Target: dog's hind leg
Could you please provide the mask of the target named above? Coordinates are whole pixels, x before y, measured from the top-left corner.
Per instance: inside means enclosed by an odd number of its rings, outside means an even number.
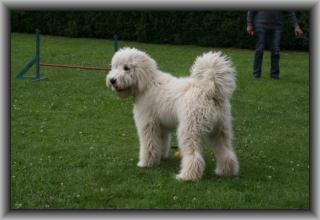
[[[186,121],[188,122],[183,122],[179,125],[178,132],[177,136],[180,150],[182,157],[181,168],[180,173],[175,177],[179,180],[187,181],[200,179],[203,173],[205,167],[205,163],[202,157],[201,152],[201,135],[194,131],[197,130],[193,128],[193,123]]]
[[[171,136],[170,132],[163,128],[162,127],[161,134],[161,159],[163,159],[167,158],[169,153],[170,147]]]
[[[139,157],[139,161],[137,165],[140,167],[151,167],[159,165],[161,157],[161,146],[162,142],[161,135],[161,129],[159,123],[151,120],[149,121],[144,123],[138,122],[141,124],[137,124],[137,128],[139,137],[140,144]]]
[[[232,147],[231,140],[231,136],[232,134],[230,129],[226,125],[225,128],[224,128],[209,136],[209,141],[213,148],[215,154],[216,160],[216,166],[215,173],[219,176],[234,176],[238,174],[239,168],[238,160],[234,151]]]

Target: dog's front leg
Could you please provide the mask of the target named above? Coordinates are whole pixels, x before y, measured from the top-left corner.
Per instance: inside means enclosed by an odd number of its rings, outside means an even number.
[[[151,167],[159,165],[161,157],[161,135],[159,123],[156,122],[151,120],[151,121],[144,123],[138,122],[137,126],[140,144],[139,159],[139,161],[137,165],[140,167]]]

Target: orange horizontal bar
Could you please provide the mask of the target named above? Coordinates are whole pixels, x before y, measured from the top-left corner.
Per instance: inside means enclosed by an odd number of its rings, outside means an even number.
[[[110,69],[111,68],[96,67],[80,66],[76,65],[72,65],[58,64],[52,64],[40,63],[40,66],[50,67],[67,68],[81,69],[88,70],[105,71],[109,71]]]

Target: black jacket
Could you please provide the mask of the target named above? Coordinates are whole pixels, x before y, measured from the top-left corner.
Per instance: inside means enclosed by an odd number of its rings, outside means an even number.
[[[291,11],[292,12],[272,11],[248,11],[247,14],[247,25],[251,25],[255,27],[271,28],[276,29],[281,29],[282,27],[282,23],[284,15],[287,14],[289,21],[293,27],[294,27],[298,26],[298,22],[295,13]]]

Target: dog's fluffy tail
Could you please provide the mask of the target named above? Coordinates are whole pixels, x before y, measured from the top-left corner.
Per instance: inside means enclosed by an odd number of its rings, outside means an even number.
[[[223,98],[227,98],[231,96],[236,87],[235,78],[235,71],[229,58],[220,52],[209,52],[202,55],[198,57],[191,68],[191,77],[196,79],[199,82],[204,84],[204,88],[209,89],[209,93],[214,96]]]

